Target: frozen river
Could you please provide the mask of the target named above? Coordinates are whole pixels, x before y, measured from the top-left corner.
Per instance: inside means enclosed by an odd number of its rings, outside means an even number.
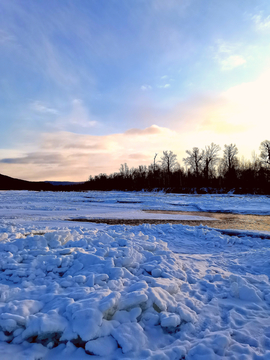
[[[232,195],[205,195],[175,194],[136,192],[100,192],[96,191],[86,192],[54,192],[0,191],[0,214],[3,219],[11,218],[25,220],[30,219],[39,221],[52,220],[63,220],[67,218],[81,217],[101,219],[103,218],[136,219],[142,219],[189,220],[212,220],[222,217],[207,213],[225,213],[259,215],[270,215],[270,199],[268,196]],[[176,212],[185,212],[185,214],[175,213]],[[151,210],[157,211],[156,213]]]
[[[144,359],[151,360],[208,359],[270,359],[270,244],[268,228],[261,228],[261,219],[267,219],[270,214],[270,197],[264,196],[209,195],[191,195],[152,193],[96,192],[66,193],[1,191],[0,198],[0,360],[20,359],[25,360]],[[217,226],[223,222],[234,217],[235,230],[220,230]],[[139,226],[117,225],[117,221],[126,219],[139,222]],[[71,219],[95,220],[102,223],[69,221]],[[115,225],[103,224],[104,219],[110,219]],[[189,222],[199,226],[188,226],[177,222]],[[243,218],[254,224],[249,228]]]

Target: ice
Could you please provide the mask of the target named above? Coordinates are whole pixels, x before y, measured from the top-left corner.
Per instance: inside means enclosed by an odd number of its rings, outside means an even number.
[[[230,205],[235,212],[267,213],[270,208],[270,201],[268,197],[222,196],[207,195],[200,197],[166,194],[92,192],[98,203],[84,203],[86,193],[60,193],[0,192],[0,312],[0,358],[5,360],[16,359],[50,360],[119,359],[159,359],[178,360],[182,358],[191,359],[270,359],[270,329],[269,325],[270,309],[270,244],[267,233],[240,231],[224,232],[204,226],[193,227],[169,224],[129,226],[123,225],[101,225],[65,221],[72,216],[104,216],[135,218],[148,215],[142,214],[141,207],[169,209],[176,206],[212,210],[227,210]],[[127,196],[131,199],[138,198],[140,202],[130,204],[117,202],[118,198],[124,201]],[[162,214],[155,214],[156,218],[161,218]]]
[[[161,312],[160,315],[160,322],[162,327],[176,327],[181,324],[181,319],[179,315],[171,313],[165,312]]]
[[[102,323],[102,314],[99,310],[92,308],[87,308],[85,309],[79,310],[74,313],[72,317],[72,328],[73,332],[79,335],[83,341],[88,341],[92,339],[96,338],[99,332],[99,329]]]
[[[148,300],[148,298],[147,294],[143,291],[134,291],[127,294],[122,298],[121,299],[119,303],[119,309],[129,309],[133,307],[138,307],[136,306],[141,305]]]
[[[115,310],[118,306],[120,297],[121,297],[120,293],[116,292],[111,292],[110,294],[102,299],[99,304],[99,309],[103,314],[105,313],[109,314],[110,313],[114,314]]]
[[[158,311],[165,311],[171,309],[175,309],[176,305],[176,302],[173,296],[172,296],[165,290],[161,288],[157,287],[153,287],[148,289],[149,298]]]
[[[22,333],[22,338],[27,339],[34,336],[38,336],[41,338],[47,338],[51,334],[55,334],[62,333],[68,325],[67,319],[62,316],[58,314],[56,310],[51,310],[46,313],[40,313],[37,315],[31,315],[28,320],[26,324],[26,329]]]
[[[10,318],[6,318],[6,319],[1,318],[0,321],[0,326],[4,332],[8,332],[11,333],[16,329],[18,328],[17,323],[14,319]],[[12,318],[12,313],[11,316]]]
[[[129,352],[136,352],[142,348],[144,348],[147,342],[147,338],[143,331],[143,328],[137,323],[131,322],[133,323],[125,323],[120,325],[117,329],[113,330],[112,335],[116,340],[121,347],[122,348],[122,352],[125,354]]]
[[[118,345],[115,339],[111,336],[104,336],[106,337],[101,337],[97,339],[87,342],[85,346],[85,350],[91,354],[97,355],[100,356],[107,356],[113,353],[117,349]]]

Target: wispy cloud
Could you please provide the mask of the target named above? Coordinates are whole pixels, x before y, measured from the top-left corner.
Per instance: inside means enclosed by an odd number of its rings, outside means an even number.
[[[171,84],[167,83],[163,85],[159,85],[156,87],[160,88],[167,89],[171,87]]]
[[[270,29],[270,15],[266,16],[265,17],[263,13],[258,13],[260,14],[256,14],[251,17],[254,23],[257,30],[262,31],[269,31]]]
[[[147,91],[152,90],[152,86],[147,84],[145,84],[141,86],[141,90],[143,91]]]
[[[214,58],[220,65],[222,71],[228,71],[240,66],[244,65],[246,63],[246,59],[241,55],[237,52],[239,52],[241,48],[241,44],[233,43],[229,43],[222,40],[218,40],[215,47],[213,49],[214,54]]]
[[[85,128],[90,128],[97,125],[97,121],[92,119],[90,115],[89,114],[88,110],[81,99],[73,99],[72,102],[72,109],[70,115],[67,116],[62,119],[59,119],[58,124],[64,128],[69,125]]]
[[[25,155],[25,156],[13,158],[5,158],[0,160],[0,163],[7,164],[29,164],[27,165],[33,164],[44,165],[51,164],[49,165],[62,163],[65,159],[63,155],[55,152],[51,153],[37,152],[33,152],[35,153],[30,153]]]
[[[135,128],[127,130],[124,134],[127,135],[151,135],[160,134],[162,131],[163,130],[159,127],[155,125],[153,125],[149,127],[144,129],[139,129]]]
[[[128,158],[132,160],[134,159],[136,160],[145,161],[145,159],[148,160],[149,160],[147,156],[147,159],[146,159],[146,155],[142,153],[132,153],[134,154],[129,154]]]
[[[167,89],[171,87],[171,84],[170,83],[166,83],[161,85],[156,85],[153,87],[152,85],[146,84],[142,85],[141,88],[142,91],[148,91],[158,89]],[[164,79],[168,78],[167,77],[166,75],[166,78],[162,77]]]
[[[14,43],[16,40],[15,36],[2,29],[0,29],[0,45],[3,45],[14,44]]]
[[[35,101],[30,104],[30,109],[36,112],[44,114],[52,114],[56,115],[59,114],[59,111],[55,109],[48,106],[42,102],[40,101]]]
[[[2,17],[0,35],[0,43],[13,41],[13,58],[19,59],[20,67],[27,71],[31,70],[40,77],[41,73],[50,83],[60,87],[68,93],[71,88],[75,88],[80,89],[82,81],[89,84],[94,83],[93,76],[82,66],[73,67],[83,56],[78,59],[76,52],[72,50],[72,45],[74,40],[84,46],[80,46],[80,51],[84,51],[84,56],[90,58],[91,50],[89,46],[91,31],[87,31],[93,24],[93,20],[86,17],[83,12],[79,12],[78,7],[68,4],[64,6],[50,6],[37,4],[32,2],[30,6],[24,6],[18,1],[11,2],[7,1],[3,1],[0,6]],[[77,15],[81,20],[77,23],[71,20]],[[20,19],[20,26],[18,26],[18,19]],[[71,47],[66,46],[68,41]],[[81,31],[85,27],[86,31]]]
[[[232,55],[224,59],[220,59],[220,61],[221,69],[225,71],[227,70],[231,70],[237,67],[244,65],[246,62],[246,61],[242,56],[238,55]]]
[[[46,125],[46,130],[50,129],[52,131],[73,131],[77,133],[84,132],[97,126],[98,122],[90,112],[81,99],[75,98],[75,99],[58,103],[59,107],[55,106],[44,101],[37,100],[30,103],[23,112],[22,116],[29,118],[32,122],[39,118],[39,122],[43,120]]]

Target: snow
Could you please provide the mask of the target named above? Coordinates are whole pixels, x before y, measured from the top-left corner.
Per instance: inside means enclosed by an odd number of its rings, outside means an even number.
[[[176,359],[270,359],[270,242],[268,233],[241,231],[226,233],[202,225],[194,227],[168,223],[174,218],[182,219],[180,215],[142,213],[142,209],[189,210],[226,211],[230,209],[237,213],[270,214],[270,199],[264,196],[208,195],[203,196],[153,193],[90,192],[86,193],[0,192],[0,349],[1,359],[61,360],[88,359]],[[146,218],[169,219],[167,224],[134,226],[71,222],[66,219],[83,216],[87,218]]]

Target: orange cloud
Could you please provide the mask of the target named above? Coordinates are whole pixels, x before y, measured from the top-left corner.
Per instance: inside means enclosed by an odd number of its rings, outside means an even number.
[[[161,133],[161,129],[157,126],[155,125],[153,125],[149,127],[144,129],[140,129],[134,128],[128,130],[123,134],[128,135],[150,135],[159,134]]]
[[[43,134],[40,148],[35,152],[28,153],[18,156],[8,157],[8,153],[4,159],[0,159],[2,172],[8,175],[30,180],[60,180],[83,181],[89,178],[90,175],[96,175],[100,173],[110,173],[118,171],[121,163],[128,162],[130,167],[141,165],[150,165],[153,159],[155,152],[162,154],[163,150],[176,148],[178,144],[177,134],[174,131],[154,125],[148,128],[136,131],[131,131],[128,136],[124,133],[101,136],[83,135],[66,132],[50,133]]]

